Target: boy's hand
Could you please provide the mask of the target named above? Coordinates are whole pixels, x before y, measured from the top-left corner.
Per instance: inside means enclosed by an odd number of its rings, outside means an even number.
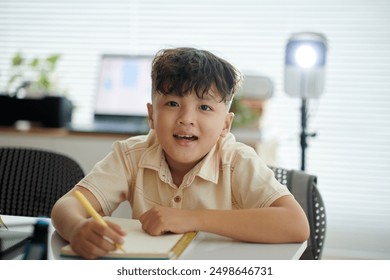
[[[196,229],[196,220],[195,211],[179,209],[172,208],[166,207],[158,206],[152,208],[144,213],[139,219],[142,225],[144,231],[151,235],[161,235],[168,232],[177,233],[183,233],[197,230]]]
[[[109,226],[109,228],[92,219],[88,219],[81,222],[76,226],[72,232],[70,239],[70,244],[74,252],[87,259],[95,259],[101,256],[105,255],[110,251],[116,250],[115,243],[123,243],[122,236],[126,234],[121,230],[119,226],[113,223],[106,221]]]

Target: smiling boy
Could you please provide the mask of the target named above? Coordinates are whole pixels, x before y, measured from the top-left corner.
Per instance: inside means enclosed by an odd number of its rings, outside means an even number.
[[[79,205],[73,193],[77,189],[83,193],[101,215],[109,215],[126,199],[131,205],[133,218],[139,219],[144,230],[151,235],[158,235],[170,232],[206,231],[250,242],[278,243],[289,242],[302,242],[308,238],[309,228],[304,212],[285,186],[278,182],[271,171],[252,148],[235,141],[234,136],[229,132],[234,116],[229,110],[231,102],[240,85],[240,74],[231,64],[207,51],[190,48],[165,49],[157,53],[152,66],[152,104],[147,104],[151,132],[147,135],[134,137],[114,143],[112,152],[95,166],[91,172],[71,191],[59,200],[53,208],[52,219],[57,230],[63,238],[69,241],[74,251],[86,258],[93,259],[115,249],[115,243],[122,243],[123,233],[119,227],[111,223],[109,229],[90,219],[86,211]]]

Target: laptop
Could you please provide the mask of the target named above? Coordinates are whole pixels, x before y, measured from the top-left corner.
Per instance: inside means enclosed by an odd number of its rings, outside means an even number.
[[[96,89],[96,94],[94,100],[94,120],[92,125],[83,126],[71,124],[70,130],[75,131],[113,133],[146,134],[149,130],[147,118],[147,109],[146,104],[151,101],[151,70],[152,56],[138,55],[116,55],[104,54],[101,58]]]

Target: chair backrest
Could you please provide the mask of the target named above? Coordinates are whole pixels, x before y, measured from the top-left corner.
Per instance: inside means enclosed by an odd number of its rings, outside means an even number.
[[[53,152],[30,148],[8,147],[0,147],[0,214],[36,217],[43,216],[50,217],[52,207],[57,200],[75,185],[84,177],[84,173],[79,164],[69,157]]]
[[[310,235],[308,242],[307,248],[301,257],[301,259],[306,259],[317,260],[321,258],[325,239],[326,229],[326,216],[324,203],[320,193],[317,187],[317,177],[301,171],[282,169],[284,168],[271,167],[275,174],[276,179],[281,183],[287,186],[290,191],[306,213],[310,227]]]

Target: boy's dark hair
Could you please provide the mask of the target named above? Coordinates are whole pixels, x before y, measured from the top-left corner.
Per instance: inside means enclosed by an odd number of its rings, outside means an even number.
[[[216,56],[210,52],[205,50],[200,50],[192,48],[177,48],[173,49],[163,49],[158,52],[155,57],[152,64],[152,94],[160,93],[166,95],[174,95],[183,96],[190,93],[193,89],[199,98],[206,96],[214,83],[218,92],[221,96],[223,102],[227,103],[232,100],[234,95],[239,88],[241,81],[241,75],[239,71],[227,61]]]

